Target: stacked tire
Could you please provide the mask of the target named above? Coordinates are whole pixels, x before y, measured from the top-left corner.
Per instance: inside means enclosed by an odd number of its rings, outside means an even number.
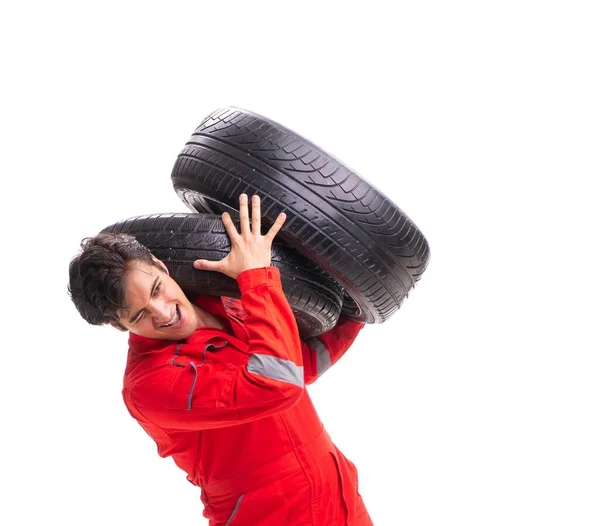
[[[216,111],[202,121],[176,159],[171,176],[174,189],[192,214],[165,214],[135,218],[120,222],[104,230],[133,234],[169,266],[173,276],[187,293],[240,296],[235,281],[214,272],[199,271],[192,268],[191,261],[198,258],[219,259],[228,254],[229,242],[219,216],[226,210],[236,219],[240,193],[260,195],[263,227],[267,230],[280,212],[286,212],[287,219],[273,246],[273,264],[281,269],[283,288],[295,314],[302,337],[315,336],[332,328],[340,314],[367,323],[383,323],[398,310],[426,269],[430,253],[427,240],[410,218],[385,195],[335,158],[299,135],[275,122],[239,108],[228,107]]]

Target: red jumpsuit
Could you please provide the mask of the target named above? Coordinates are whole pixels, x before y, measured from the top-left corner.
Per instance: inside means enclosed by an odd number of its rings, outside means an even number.
[[[229,300],[226,311],[223,298],[204,296],[196,300],[197,305],[220,318],[225,328],[201,327],[185,341],[176,342],[150,339],[131,334],[123,391],[124,401],[130,413],[156,442],[160,457],[172,456],[176,464],[185,471],[190,482],[200,487],[205,516],[211,526],[274,526],[297,525],[330,526],[368,526],[372,523],[359,493],[356,467],[333,444],[317,414],[305,386],[314,381],[343,355],[365,324],[348,320],[340,322],[333,330],[304,342],[300,340],[294,316],[281,288],[279,271],[274,266],[244,271],[237,278],[242,300]]]

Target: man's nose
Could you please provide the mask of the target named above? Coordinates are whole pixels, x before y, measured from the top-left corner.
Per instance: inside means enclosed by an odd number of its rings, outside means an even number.
[[[150,307],[151,314],[156,324],[161,325],[167,323],[171,320],[173,315],[172,308],[167,303],[167,302],[157,299],[152,302],[152,305]]]

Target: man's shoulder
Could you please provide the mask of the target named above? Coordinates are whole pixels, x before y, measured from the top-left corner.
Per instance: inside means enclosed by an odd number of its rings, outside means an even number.
[[[132,389],[145,378],[168,364],[170,356],[174,355],[179,344],[178,342],[169,340],[159,340],[144,338],[130,333],[127,356],[123,380],[123,390]]]

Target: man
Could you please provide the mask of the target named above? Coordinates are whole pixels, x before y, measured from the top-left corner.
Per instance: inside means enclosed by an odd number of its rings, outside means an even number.
[[[230,254],[220,261],[195,260],[194,268],[221,272],[237,280],[241,293],[240,302],[205,296],[191,302],[168,273],[166,266],[130,236],[102,234],[84,241],[81,254],[71,261],[69,292],[79,312],[90,324],[109,324],[129,333],[129,349],[122,396],[130,413],[157,443],[159,456],[172,456],[176,464],[187,473],[188,480],[201,488],[201,497],[210,526],[373,525],[359,493],[356,468],[332,443],[317,414],[305,387],[343,356],[364,324],[342,319],[333,330],[303,343],[300,339],[294,317],[281,288],[279,270],[271,265],[271,243],[286,219],[282,212],[265,236],[260,233],[260,198],[252,197],[252,221],[250,225],[247,195],[240,195],[240,233],[228,213],[223,213],[223,222],[231,242]]]

